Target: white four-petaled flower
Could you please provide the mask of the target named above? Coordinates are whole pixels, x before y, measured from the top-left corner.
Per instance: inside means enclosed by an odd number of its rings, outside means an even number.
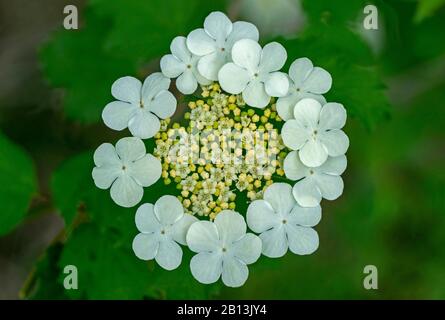
[[[326,99],[322,95],[330,90],[332,83],[332,77],[327,71],[319,67],[314,67],[311,61],[307,58],[299,58],[292,63],[289,69],[289,75],[290,81],[288,94],[284,97],[279,98],[276,105],[279,116],[284,120],[288,120],[294,118],[293,108],[297,102],[305,98],[312,98],[320,102],[322,105],[326,103]]]
[[[312,227],[318,224],[321,218],[321,207],[319,206],[308,208],[301,207],[296,201],[292,193],[292,188],[289,184],[283,183],[274,183],[265,190],[263,200],[255,200],[249,206],[247,212],[247,221],[249,228],[258,234],[262,241],[262,251],[264,255],[273,258],[282,257],[287,252],[288,248],[295,254],[304,255],[311,254],[318,248],[319,242],[318,234]]]
[[[140,233],[134,238],[132,247],[137,257],[143,260],[148,260],[155,259],[160,266],[167,270],[172,270],[178,267],[182,260],[182,250],[178,243],[186,246],[186,235],[189,228],[194,222],[199,220],[190,214],[185,214],[182,206],[180,202],[176,197],[170,195],[166,195],[159,198],[154,205],[149,203],[144,204],[138,208],[135,218],[136,225]]]
[[[200,282],[206,284],[215,283],[222,275],[222,280],[225,285],[232,287],[238,287],[243,285],[248,277],[248,269],[247,265],[256,262],[261,254],[262,246],[261,241],[258,236],[250,233],[246,233],[246,224],[243,217],[239,213],[229,210],[223,210],[216,217],[213,223],[209,221],[200,221],[191,225],[187,234],[186,240],[190,249],[198,254],[193,257],[190,263],[191,272],[196,279]]]
[[[220,12],[212,12],[206,18],[204,22],[204,29],[200,28],[192,31],[187,37],[187,45],[189,50],[194,54],[200,57],[197,67],[201,75],[210,80],[218,80],[218,72],[223,65],[230,60],[230,56],[233,44],[240,39],[251,39],[258,42],[259,36],[258,29],[252,24],[247,22],[239,21],[232,23],[224,13]]]
[[[97,148],[94,154],[94,162],[96,166],[92,172],[92,176],[97,187],[103,189],[107,189],[111,187],[110,193],[113,200],[119,205],[125,207],[131,207],[137,204],[142,199],[143,193],[143,187],[147,187],[155,183],[161,177],[162,167],[160,161],[150,154],[146,154],[146,149],[144,143],[139,138],[133,137],[119,139],[115,147],[109,143],[104,143]]]
[[[293,186],[293,194],[298,203],[304,207],[311,207],[318,206],[322,198],[329,200],[335,200],[342,194],[344,186],[343,179],[339,176],[345,171],[347,164],[347,160],[345,155],[334,157],[329,157],[323,165],[313,168],[305,166],[301,161],[297,151],[292,151],[286,157],[283,166],[287,178],[294,180],[300,180]]]
[[[173,94],[168,91],[170,84],[170,79],[158,72],[150,75],[146,78],[143,84],[136,78],[127,76],[120,78],[113,83],[111,91],[113,96],[119,100],[108,103],[103,110],[102,117],[106,125],[112,129],[120,131],[128,127],[132,135],[144,139],[152,138],[160,129],[160,123],[159,118],[164,119],[173,115],[176,109],[177,101]]]
[[[287,120],[283,126],[281,133],[284,145],[293,150],[299,150],[299,156],[303,164],[309,167],[317,167],[323,164],[327,160],[328,156],[335,157],[345,154],[349,146],[349,139],[341,129],[345,125],[346,119],[346,111],[342,105],[338,103],[327,103],[322,107],[318,101],[310,98],[305,98],[298,102],[293,109],[295,119]]]
[[[184,94],[191,94],[196,91],[198,84],[203,85],[208,85],[212,81],[204,77],[198,72],[197,65],[200,57],[193,54],[188,50],[186,43],[186,37],[179,36],[174,38],[170,46],[171,54],[163,56],[160,62],[160,66],[163,74],[169,78],[176,78],[176,86],[179,91]]]
[[[232,49],[232,62],[225,64],[219,71],[218,78],[222,89],[230,93],[235,94],[241,93],[244,100],[247,104],[253,107],[262,108],[266,107],[269,102],[271,97],[280,97],[287,94],[289,86],[289,82],[287,77],[284,73],[277,71],[282,68],[287,58],[287,53],[283,46],[276,42],[269,43],[262,48],[257,42],[249,39],[243,39],[236,42]]]

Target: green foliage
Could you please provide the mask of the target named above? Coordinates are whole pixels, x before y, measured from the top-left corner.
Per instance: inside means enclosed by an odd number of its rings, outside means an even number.
[[[0,235],[4,235],[13,229],[12,228],[22,221],[27,212],[31,199],[37,188],[33,162],[25,152],[0,133],[0,202],[2,205],[0,216]]]
[[[422,1],[418,1],[415,17],[414,18],[416,22],[421,22],[425,19],[431,16],[440,8],[445,4],[445,0],[424,0]]]
[[[110,19],[100,18],[95,14],[94,10],[90,9],[85,12],[86,26],[77,32],[66,30],[61,30],[56,33],[52,41],[44,46],[40,52],[40,59],[44,73],[53,86],[66,89],[64,100],[65,113],[69,118],[83,122],[95,122],[100,119],[101,111],[107,102],[112,101],[111,92],[111,85],[118,77],[135,74],[135,61],[127,57],[118,57],[112,52],[107,51],[103,43],[103,39],[110,27]]]
[[[40,52],[40,59],[44,73],[53,86],[64,88],[66,93],[64,101],[66,115],[71,119],[87,123],[99,122],[101,115],[101,111],[106,104],[113,100],[110,91],[111,85],[117,78],[128,75],[135,75],[144,63],[161,55],[168,52],[171,40],[178,35],[185,35],[194,28],[202,24],[203,19],[210,11],[219,9],[224,4],[223,0],[204,2],[198,0],[188,1],[176,0],[167,2],[162,0],[150,1],[125,0],[113,1],[94,0],[90,2],[85,14],[85,26],[78,31],[64,30],[58,31],[50,42],[45,45]]]
[[[128,209],[117,206],[110,198],[109,191],[96,188],[91,177],[91,171],[94,165],[91,151],[77,156],[64,163],[55,173],[52,185],[55,204],[64,218],[70,231],[68,239],[59,262],[59,270],[63,270],[64,266],[71,264],[76,266],[79,271],[79,290],[66,291],[71,298],[110,299],[162,298],[175,299],[205,298],[217,291],[218,285],[210,286],[201,285],[193,279],[189,269],[190,254],[185,247],[184,252],[184,260],[180,268],[173,271],[165,271],[152,261],[147,263],[138,259],[133,253],[131,246],[134,236],[138,233],[134,221],[135,208]],[[153,186],[146,190],[142,203],[154,203],[161,194],[174,194],[174,186],[165,187],[161,179]],[[63,275],[59,275],[61,284]]]
[[[390,108],[384,90],[384,86],[376,66],[376,61],[370,49],[351,26],[360,12],[359,8],[363,8],[362,1],[357,1],[343,5],[336,3],[329,5],[316,1],[304,1],[305,8],[309,14],[309,25],[296,39],[281,40],[288,52],[288,65],[297,58],[307,57],[313,61],[314,65],[322,67],[331,73],[333,80],[332,88],[326,95],[327,100],[343,103],[350,116],[358,118],[367,128],[373,128],[380,122],[388,117]]]
[[[314,255],[301,257],[289,253],[282,259],[261,258],[256,264],[249,266],[250,276],[245,286],[237,289],[224,288],[220,292],[220,285],[203,286],[193,279],[189,269],[190,251],[185,247],[182,266],[173,271],[162,270],[154,261],[146,262],[137,259],[132,252],[131,243],[137,232],[134,222],[135,208],[127,209],[119,207],[110,199],[109,190],[98,190],[92,181],[93,151],[89,150],[64,162],[53,174],[51,187],[54,203],[66,222],[67,236],[63,242],[51,248],[37,266],[35,298],[96,298],[101,299],[134,298],[187,299],[219,297],[232,299],[241,298],[293,299],[298,298],[445,298],[442,272],[445,256],[443,252],[445,219],[443,155],[444,89],[443,79],[437,79],[436,88],[428,88],[414,101],[402,106],[389,106],[382,79],[401,73],[443,56],[445,49],[442,37],[445,21],[437,4],[442,1],[420,2],[416,13],[416,3],[403,1],[376,1],[386,38],[383,54],[376,57],[359,35],[355,27],[367,1],[332,2],[307,0],[303,4],[308,20],[306,28],[294,38],[277,40],[287,48],[289,60],[285,70],[294,59],[306,56],[333,75],[333,86],[326,99],[344,103],[350,117],[346,129],[351,141],[348,157],[348,169],[344,175],[345,194],[335,202],[323,201],[323,220],[316,228],[320,236],[320,248]],[[182,1],[91,0],[83,14],[84,26],[78,31],[60,31],[41,49],[40,56],[45,74],[52,85],[65,89],[65,112],[69,119],[84,122],[98,122],[104,104],[111,100],[110,87],[115,78],[125,75],[144,76],[152,66],[166,52],[173,37],[186,34],[199,25],[208,13],[223,6],[224,2]],[[6,232],[19,222],[25,214],[30,198],[36,187],[32,163],[21,151],[0,135],[0,197],[4,206],[0,221],[0,234]],[[363,266],[374,263],[379,269],[379,291],[367,291],[362,288]],[[63,289],[63,267],[68,264],[76,265],[79,271],[79,290],[67,291]],[[143,202],[155,202],[160,195],[177,193],[173,183],[167,187],[160,181],[145,190]],[[237,210],[244,213],[247,207],[245,193],[237,197]],[[153,141],[148,140],[147,145],[152,151]],[[423,81],[412,81],[416,85]]]

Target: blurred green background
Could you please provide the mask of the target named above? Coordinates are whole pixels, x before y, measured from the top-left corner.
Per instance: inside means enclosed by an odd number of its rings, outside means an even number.
[[[445,0],[404,1],[240,0],[228,1],[168,0],[0,1],[0,299],[129,299],[227,298],[262,299],[445,299],[445,293],[445,77]],[[201,26],[205,17],[213,10],[223,10],[234,20],[245,19],[258,25],[262,44],[273,40],[281,42],[288,50],[288,66],[295,58],[307,56],[317,65],[326,68],[333,76],[333,87],[326,96],[329,101],[343,102],[348,112],[348,122],[345,129],[351,140],[343,196],[335,202],[323,201],[323,219],[317,227],[320,237],[320,248],[312,256],[297,256],[289,253],[282,259],[262,258],[250,268],[250,278],[242,288],[228,289],[219,284],[207,286],[198,284],[189,273],[189,252],[178,270],[167,272],[152,262],[146,263],[136,259],[131,250],[131,241],[137,231],[134,225],[134,209],[124,209],[113,204],[107,191],[95,189],[91,177],[93,150],[102,142],[115,142],[129,132],[115,133],[100,122],[101,109],[111,100],[110,86],[119,76],[132,75],[141,78],[159,69],[159,58],[168,52],[171,39]],[[63,30],[63,7],[73,3],[79,8],[80,30]],[[79,290],[65,290],[62,285],[65,265],[76,265],[79,271]],[[365,290],[362,285],[365,265],[376,265],[379,273],[378,290]],[[374,4],[378,9],[378,30],[364,30],[365,4]],[[159,197],[162,183],[145,191],[144,201],[153,201]]]

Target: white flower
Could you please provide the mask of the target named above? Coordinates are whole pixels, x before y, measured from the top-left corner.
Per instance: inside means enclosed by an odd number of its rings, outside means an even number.
[[[225,64],[219,72],[218,77],[220,83],[223,90],[233,94],[238,94],[242,92],[242,96],[245,102],[252,107],[263,108],[269,103],[271,96],[276,97],[280,97],[287,94],[289,86],[289,82],[287,77],[284,73],[277,71],[282,68],[287,58],[287,53],[283,46],[276,42],[269,43],[262,49],[258,43],[249,39],[244,39],[236,42],[232,49],[232,62]]]
[[[275,258],[284,256],[288,249],[296,254],[302,255],[311,254],[318,248],[319,242],[319,238],[317,232],[310,227],[317,225],[321,218],[321,207],[303,208],[296,201],[292,194],[292,188],[289,184],[283,183],[274,183],[265,190],[263,200],[255,200],[249,206],[247,212],[247,221],[249,228],[260,235],[262,242],[262,250],[263,254],[271,258]]]
[[[325,163],[321,167],[311,168],[306,166],[301,162],[297,151],[293,151],[288,154],[284,161],[283,168],[287,177],[292,180],[300,180],[293,186],[293,193],[295,198],[300,205],[304,207],[313,207],[318,205],[321,201],[322,197],[329,200],[335,200],[342,194],[344,186],[343,179],[339,176],[345,171],[347,164],[347,160],[345,155],[334,157],[329,157]]]
[[[153,184],[160,178],[162,170],[161,164],[159,160],[150,154],[146,154],[146,149],[144,143],[139,138],[133,137],[119,139],[115,147],[109,143],[104,143],[97,148],[94,154],[94,162],[96,166],[91,173],[97,188],[106,189],[110,188],[111,198],[119,205],[125,207],[131,207],[135,205],[142,199],[143,193],[143,187],[147,187]]]
[[[246,224],[243,217],[239,213],[229,210],[223,210],[216,217],[213,223],[209,221],[200,221],[195,223],[190,227],[186,237],[187,243],[190,249],[198,254],[193,257],[190,263],[191,271],[194,277],[201,283],[208,284],[216,282],[222,274],[222,282],[229,287],[238,287],[243,285],[248,277],[248,270],[247,265],[256,262],[260,256],[262,248],[261,241],[256,235],[249,233],[246,234]]]
[[[336,157],[345,154],[349,146],[349,140],[345,133],[341,129],[344,125],[346,121],[346,111],[342,105],[338,103],[327,103],[322,107],[318,101],[309,98],[305,98],[296,104],[294,110],[294,115],[295,119],[287,120],[283,126],[281,133],[284,144],[292,150],[299,150],[299,156],[303,164],[310,167],[317,167],[323,164],[329,156]]]
[[[128,127],[132,135],[144,139],[152,138],[160,130],[160,122],[158,118],[164,119],[173,115],[176,109],[177,102],[172,93],[168,91],[171,81],[160,73],[153,73],[146,78],[143,84],[136,78],[127,76],[120,78],[113,83],[111,90],[112,94],[119,101],[114,101],[107,104],[104,109],[102,115],[105,124],[112,129],[120,131]]]
[[[137,228],[141,232],[134,238],[132,246],[137,257],[143,260],[148,260],[155,259],[158,264],[163,268],[167,270],[172,270],[176,268],[180,265],[182,258],[182,250],[178,243],[186,246],[186,234],[191,224],[199,220],[189,214],[184,214],[184,210],[180,202],[176,197],[170,195],[166,195],[159,198],[154,205],[147,203],[139,207],[136,213],[135,220]]]
[[[187,45],[189,50],[194,54],[201,57],[198,63],[198,69],[201,75],[210,80],[218,80],[218,72],[223,65],[230,60],[230,55],[233,44],[240,39],[250,39],[258,41],[259,37],[258,29],[251,23],[240,21],[233,23],[229,20],[225,14],[221,12],[212,12],[206,18],[204,22],[204,29],[200,28],[193,31],[187,36]]]
[[[294,107],[297,102],[305,98],[312,98],[320,102],[322,105],[326,103],[326,99],[322,95],[330,90],[332,83],[332,77],[327,71],[319,67],[314,67],[311,61],[307,58],[301,58],[296,60],[290,65],[289,72],[290,84],[288,93],[285,97],[279,98],[276,105],[279,116],[284,120],[288,120],[294,118]]]
[[[207,79],[200,74],[197,69],[197,65],[199,57],[191,53],[188,49],[186,43],[186,37],[179,36],[174,38],[170,46],[171,54],[163,56],[160,62],[162,73],[169,78],[177,78],[176,82],[176,86],[179,91],[184,94],[190,94],[196,91],[198,84],[203,85],[207,85],[211,83],[211,80]]]

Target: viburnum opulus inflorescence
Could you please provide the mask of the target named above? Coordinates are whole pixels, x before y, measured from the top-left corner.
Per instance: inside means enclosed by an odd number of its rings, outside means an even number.
[[[294,60],[287,74],[281,71],[287,59],[287,52],[281,44],[273,42],[261,47],[258,43],[258,30],[253,24],[240,21],[233,23],[222,12],[211,12],[204,22],[204,28],[194,30],[186,37],[177,37],[172,40],[170,53],[161,58],[161,72],[152,73],[142,82],[132,77],[119,78],[113,85],[111,92],[117,100],[109,103],[103,110],[103,120],[109,128],[120,131],[128,128],[133,137],[120,139],[115,147],[107,142],[98,147],[94,155],[93,179],[97,187],[110,190],[111,198],[120,206],[133,207],[141,201],[144,187],[149,187],[161,178],[166,185],[175,184],[177,193],[160,195],[155,204],[143,203],[136,212],[136,226],[140,232],[133,241],[133,251],[142,260],[155,259],[161,267],[172,271],[182,262],[182,244],[197,253],[190,262],[191,273],[200,283],[214,283],[220,278],[226,286],[237,287],[243,285],[248,277],[248,265],[257,261],[261,254],[274,258],[282,257],[288,250],[299,255],[311,254],[319,247],[318,233],[313,229],[321,219],[321,199],[335,200],[343,191],[342,174],[346,168],[346,152],[349,146],[349,139],[342,130],[346,120],[346,111],[340,103],[327,102],[323,95],[331,89],[332,79],[326,70],[314,66],[307,57]],[[179,92],[185,95],[187,106],[182,118],[175,123],[171,119],[177,108],[177,100],[170,90],[173,77]],[[153,154],[147,153],[142,139],[153,139],[155,143]],[[237,212],[238,198],[248,202],[247,212]]]

